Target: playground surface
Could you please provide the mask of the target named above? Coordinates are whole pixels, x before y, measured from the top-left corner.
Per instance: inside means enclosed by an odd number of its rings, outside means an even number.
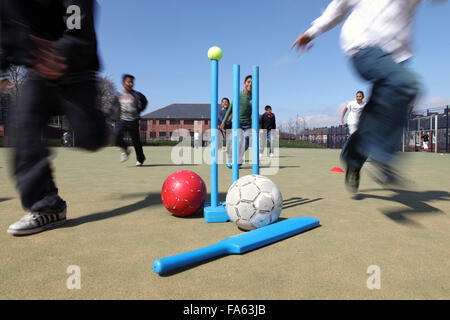
[[[289,300],[312,299],[450,299],[450,218],[450,154],[408,153],[403,156],[402,172],[411,182],[406,188],[384,189],[376,183],[363,171],[358,195],[349,194],[344,187],[344,174],[329,171],[336,167],[342,167],[339,161],[339,150],[313,149],[280,149],[280,165],[277,175],[267,176],[277,184],[283,196],[283,218],[310,216],[320,219],[319,227],[245,254],[224,256],[161,277],[152,271],[153,260],[203,247],[243,232],[232,223],[207,224],[200,213],[188,218],[176,218],[165,210],[161,202],[161,187],[167,176],[178,170],[192,170],[201,176],[210,190],[210,167],[206,164],[172,164],[170,147],[144,147],[147,160],[143,167],[135,167],[134,151],[127,163],[119,163],[120,151],[111,147],[96,153],[88,153],[70,148],[54,148],[53,168],[60,195],[68,204],[68,221],[62,227],[27,237],[14,237],[6,233],[8,226],[24,214],[10,172],[10,149],[0,147],[0,299],[124,299],[253,300],[278,299]],[[219,169],[219,199],[224,200],[231,181],[231,170],[220,164]],[[80,289],[70,290],[67,286],[69,266],[78,266],[80,273]],[[379,289],[368,289],[371,266],[376,266],[380,272]],[[251,174],[251,165],[245,164],[240,176]]]

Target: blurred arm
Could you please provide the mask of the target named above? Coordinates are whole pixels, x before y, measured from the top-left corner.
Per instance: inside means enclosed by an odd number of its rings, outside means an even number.
[[[333,0],[328,6],[321,16],[314,21],[309,29],[304,33],[313,39],[321,34],[326,32],[334,27],[340,23],[345,18],[347,14],[360,0]]]
[[[346,113],[348,109],[348,107],[345,107],[342,114],[341,121],[343,125],[344,123],[344,118]]]
[[[138,110],[141,114],[142,111],[144,111],[148,104],[148,101],[144,94],[140,93],[142,92],[137,92],[138,102]]]
[[[231,104],[228,108],[226,113],[222,121],[222,126],[224,126],[232,111],[233,104]]]

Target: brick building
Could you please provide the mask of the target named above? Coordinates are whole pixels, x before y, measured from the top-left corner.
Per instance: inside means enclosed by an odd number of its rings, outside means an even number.
[[[167,106],[146,114],[141,117],[140,129],[142,134],[144,133],[147,140],[169,140],[172,136],[173,132],[178,129],[186,129],[192,138],[194,137],[194,132],[202,132],[203,135],[210,127],[210,104],[172,104]],[[218,104],[218,110],[220,107]]]

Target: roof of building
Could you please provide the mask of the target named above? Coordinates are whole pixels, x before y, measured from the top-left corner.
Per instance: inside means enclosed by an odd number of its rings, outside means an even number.
[[[141,117],[144,119],[210,119],[210,104],[192,103],[175,103],[146,114]],[[220,105],[217,106],[220,108]]]

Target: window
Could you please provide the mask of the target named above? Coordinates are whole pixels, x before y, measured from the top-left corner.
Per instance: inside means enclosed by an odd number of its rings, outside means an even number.
[[[157,124],[157,120],[152,120],[153,122],[152,121],[153,125],[155,125]]]
[[[205,120],[205,125],[208,125],[209,124],[209,120]]]
[[[179,125],[180,124],[180,120],[170,120],[170,124],[173,125]]]
[[[150,132],[150,138],[156,138],[156,132]]]
[[[167,135],[167,133],[165,132],[159,132],[159,137],[166,137]]]
[[[194,125],[194,120],[184,120],[184,124],[187,125]]]
[[[165,125],[166,124],[166,120],[159,120],[159,124],[161,125]]]
[[[146,120],[142,120],[140,124],[140,130],[143,131],[147,131],[147,122]]]

